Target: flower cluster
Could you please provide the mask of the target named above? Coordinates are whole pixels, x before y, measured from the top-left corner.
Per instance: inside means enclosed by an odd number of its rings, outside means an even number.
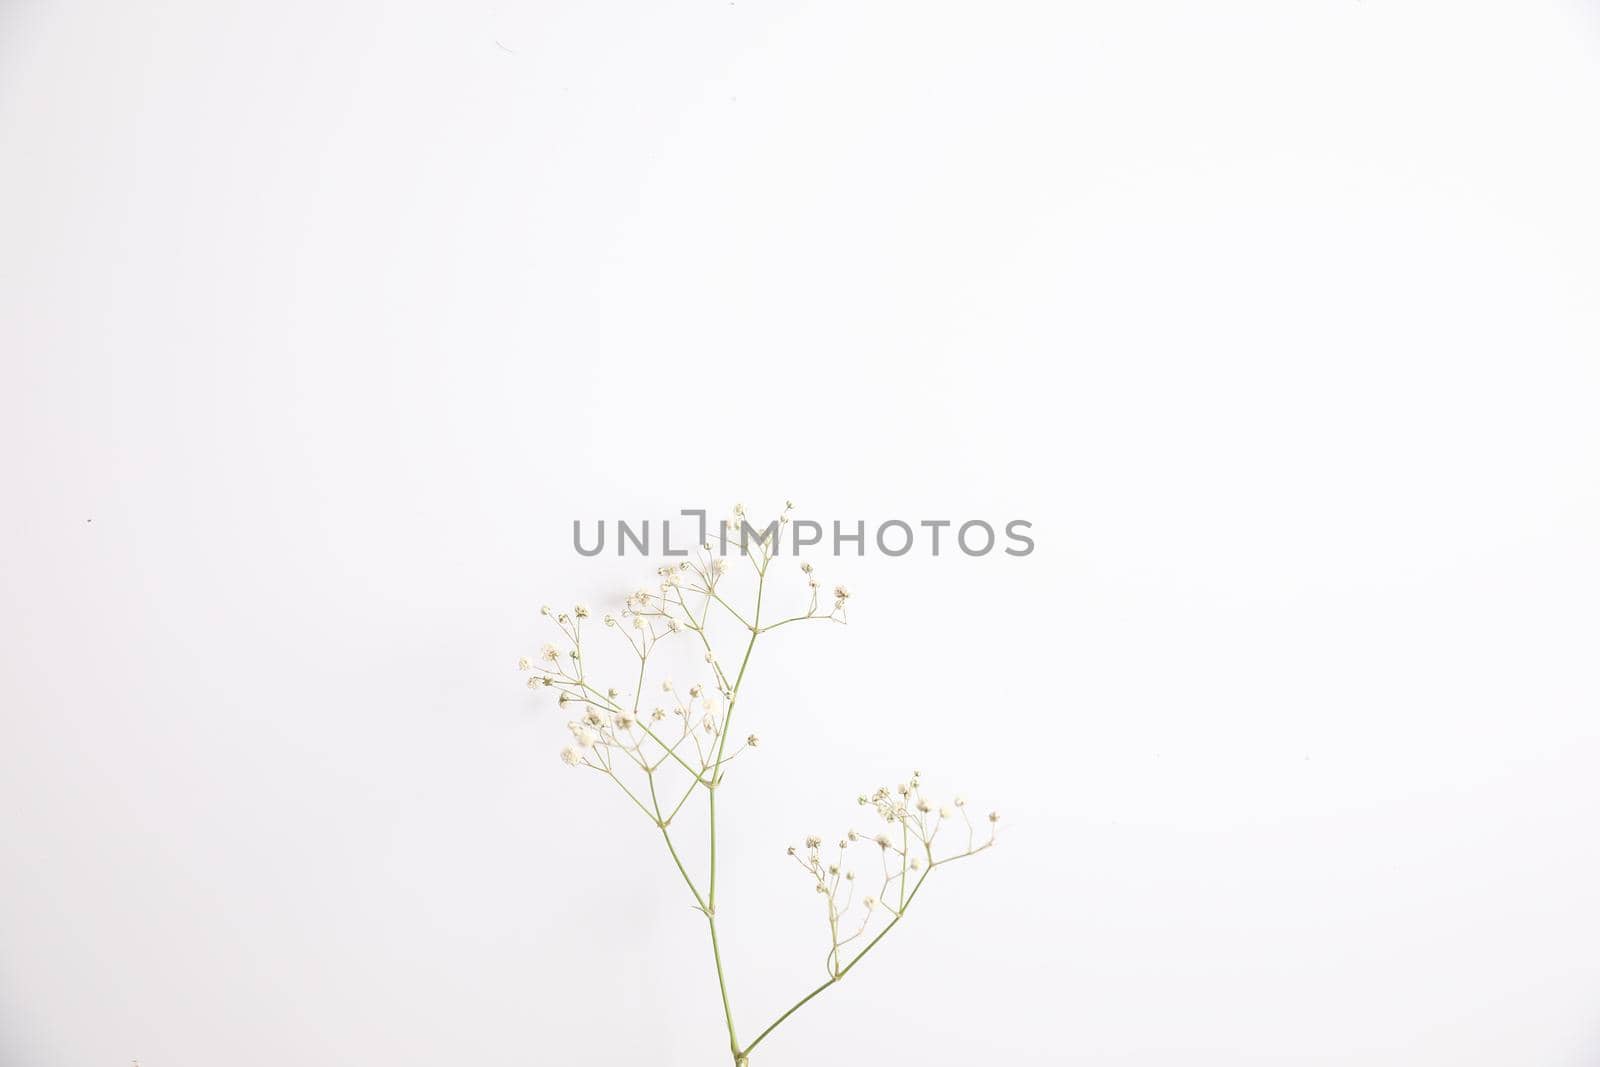
[[[956,795],[947,803],[937,803],[923,793],[920,772],[914,771],[907,782],[858,797],[858,804],[872,807],[887,828],[869,836],[851,828],[825,855],[821,836],[807,836],[803,849],[792,846],[787,850],[809,877],[817,893],[825,898],[831,945],[826,962],[830,979],[840,978],[865,951],[847,962],[840,950],[865,936],[876,915],[887,915],[885,930],[900,920],[924,881],[935,869],[986,850],[994,845],[998,812],[988,813],[989,835],[980,844],[964,798]],[[860,920],[849,933],[846,919],[856,902],[857,876],[849,861],[857,845],[877,855],[874,876],[881,872],[881,882],[859,899]],[[949,822],[952,828],[941,840],[939,836]]]
[[[557,636],[518,662],[530,688],[553,691],[558,706],[570,715],[562,762],[592,771],[610,779],[658,830],[673,863],[708,925],[734,1067],[747,1067],[750,1052],[793,1012],[848,972],[901,919],[931,870],[993,846],[995,814],[990,816],[990,836],[979,844],[961,798],[937,806],[924,796],[917,773],[895,790],[882,789],[859,800],[874,807],[887,826],[869,842],[880,853],[881,881],[858,901],[865,915],[856,930],[840,933],[855,902],[855,875],[846,865],[852,847],[869,840],[851,830],[825,858],[821,837],[790,850],[826,899],[832,944],[827,961],[828,979],[746,1044],[737,1035],[717,935],[717,804],[729,765],[761,745],[758,735],[734,729],[740,698],[757,640],[794,623],[821,621],[844,623],[851,590],[840,583],[827,588],[810,563],[800,561],[787,600],[773,572],[793,506],[790,502],[753,545],[743,535],[754,529],[742,504],[735,507],[725,526],[741,532],[739,556],[715,555],[708,541],[690,557],[658,567],[654,581],[627,594],[619,611],[595,617],[584,603],[565,611],[541,608]],[[697,796],[704,800],[707,860],[703,876],[692,875],[674,836],[674,823]],[[865,935],[875,913],[887,916],[885,929],[846,961],[843,949]]]
[[[758,587],[755,607],[742,610],[731,601],[730,582],[738,558],[715,556],[708,541],[689,559],[657,568],[655,584],[629,592],[619,613],[602,615],[601,628],[610,631],[632,665],[627,689],[599,683],[592,668],[597,653],[591,611],[581,603],[568,612],[541,607],[541,614],[553,621],[561,640],[544,643],[537,658],[523,657],[518,666],[529,673],[528,687],[555,689],[559,706],[577,716],[567,724],[572,741],[561,750],[561,760],[571,766],[589,768],[611,777],[653,820],[667,825],[699,787],[713,788],[731,761],[760,742],[754,733],[730,747],[727,729],[754,639],[796,621],[846,621],[847,587],[835,586],[830,610],[824,611],[820,583],[810,563],[798,565],[806,588],[804,605],[777,619],[762,618],[769,569],[775,564],[774,543],[758,542],[753,553],[742,555]],[[700,653],[697,680],[680,687],[669,677],[647,682],[653,659],[668,641],[681,638]],[[746,653],[731,675],[713,647],[719,629],[730,628],[746,643]],[[658,773],[670,766],[688,774],[687,788],[677,802],[662,807],[657,797]],[[727,522],[743,524],[746,512],[740,504]],[[790,503],[776,522],[789,523]],[[629,779],[618,774],[622,771],[637,772]]]

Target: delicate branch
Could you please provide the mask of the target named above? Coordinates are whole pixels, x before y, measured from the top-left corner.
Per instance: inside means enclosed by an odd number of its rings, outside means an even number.
[[[746,542],[746,513],[738,506],[717,539],[727,552],[729,530],[736,530],[754,579],[748,604],[728,592],[729,559],[712,555],[709,542],[693,558],[658,567],[656,587],[629,594],[620,615],[603,615],[604,628],[619,632],[635,662],[629,666],[630,693],[591,682],[590,666],[604,657],[582,623],[592,615],[582,604],[567,612],[540,611],[552,619],[566,646],[545,643],[538,657],[520,660],[530,687],[555,689],[559,706],[576,708],[578,718],[567,724],[574,742],[560,753],[566,763],[594,770],[610,778],[659,830],[674,866],[707,922],[730,1052],[736,1067],[746,1067],[750,1052],[813,998],[840,981],[902,921],[931,871],[994,846],[993,813],[988,841],[974,845],[974,826],[960,798],[938,806],[924,796],[917,772],[904,784],[857,798],[888,825],[870,839],[852,830],[839,842],[836,859],[823,862],[820,837],[807,837],[804,851],[788,849],[825,901],[829,940],[827,980],[793,1004],[746,1046],[739,1044],[717,924],[719,873],[718,824],[719,801],[729,764],[759,746],[753,733],[730,751],[729,739],[757,642],[763,634],[802,621],[846,622],[847,587],[834,586],[831,611],[821,611],[822,586],[809,563],[799,564],[806,583],[804,610],[775,611],[770,577],[793,504],[749,546]],[[644,697],[656,646],[686,631],[694,635],[714,683],[689,685],[686,699],[668,678],[658,681],[667,706],[647,707]],[[703,892],[681,856],[669,827],[702,788],[706,797],[706,877]],[[740,626],[747,635],[737,669],[730,680],[712,644],[712,606],[719,606],[732,622],[718,618],[717,627]],[[850,849],[864,841],[879,848],[882,879],[876,893],[857,897],[856,874],[849,864]],[[934,845],[946,823],[966,829],[964,850],[939,857]],[[858,952],[847,956],[845,949],[868,936],[879,914],[887,919]],[[679,719],[677,738],[663,724],[670,713]],[[642,790],[623,778],[643,777]],[[698,765],[688,759],[690,745]]]

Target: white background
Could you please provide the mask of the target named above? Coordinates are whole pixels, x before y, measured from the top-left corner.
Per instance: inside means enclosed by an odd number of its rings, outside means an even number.
[[[747,1036],[822,976],[818,904],[781,849],[861,818],[853,796],[919,766],[931,787],[1006,812],[1002,849],[937,876],[902,929],[761,1049],[757,1067],[834,1063],[1169,1065],[1587,1065],[1600,1063],[1600,562],[1600,147],[1600,10],[1592,3],[587,3],[9,3],[0,6],[0,500],[0,1062],[11,1065],[712,1064],[727,1060],[705,934],[647,824],[602,782],[559,765],[563,718],[512,669],[541,640],[539,602],[613,604],[653,564],[574,554],[570,522],[796,500],[812,519],[1031,519],[1034,556],[819,558],[824,578],[853,586],[851,624],[776,637],[745,696],[764,748],[728,785],[723,895],[734,1003]]]

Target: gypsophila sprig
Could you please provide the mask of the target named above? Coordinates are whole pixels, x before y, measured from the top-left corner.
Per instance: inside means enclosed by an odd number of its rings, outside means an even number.
[[[539,609],[557,636],[517,662],[531,689],[555,689],[555,705],[570,717],[560,760],[609,780],[654,827],[708,929],[729,1049],[735,1067],[748,1067],[751,1052],[806,1003],[846,977],[905,916],[932,871],[993,848],[999,815],[990,813],[986,835],[979,835],[960,795],[942,801],[924,792],[920,773],[856,798],[880,825],[869,831],[850,829],[834,842],[813,833],[786,850],[823,902],[829,938],[824,980],[744,1045],[737,1035],[729,980],[718,939],[717,818],[728,768],[761,746],[757,733],[735,737],[733,725],[758,639],[802,621],[844,623],[852,589],[836,583],[829,598],[812,564],[803,561],[788,592],[794,607],[780,607],[785,590],[773,568],[794,504],[788,501],[776,520],[757,528],[744,505],[736,504],[723,524],[739,556],[715,555],[707,542],[691,557],[661,565],[649,583],[627,594],[619,611],[605,613],[594,623],[588,605]],[[692,875],[677,834],[693,812],[707,851],[702,875]],[[620,675],[606,675],[606,657],[621,661]],[[718,647],[733,647],[734,658],[721,658]],[[748,577],[740,594],[739,573]]]

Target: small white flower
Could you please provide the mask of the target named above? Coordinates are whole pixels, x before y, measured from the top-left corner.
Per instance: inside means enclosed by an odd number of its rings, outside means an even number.
[[[582,756],[578,749],[571,746],[567,746],[561,750],[560,756],[563,762],[570,766],[577,766],[582,760]]]
[[[757,734],[750,734],[747,738],[747,745],[752,748],[759,747],[760,740]]]
[[[590,616],[590,611],[587,605],[581,603],[574,606],[574,615],[581,620]]]
[[[949,819],[954,817],[954,811],[949,805],[942,805],[939,809],[939,814],[942,819]]]
[[[518,669],[521,671],[527,671],[531,669],[532,663],[531,659],[525,656],[518,659]]]
[[[554,643],[546,643],[542,646],[541,653],[542,658],[546,661],[553,662],[557,661],[560,655],[560,650]]]
[[[849,598],[851,594],[848,588],[844,585],[840,584],[835,586],[834,593],[837,600],[841,602]]]
[[[878,904],[877,898],[871,895],[868,895],[863,898],[862,903],[865,909],[869,911],[873,910]]]
[[[819,849],[822,843],[822,839],[818,836],[812,835],[808,835],[805,840],[805,844],[808,849]]]

